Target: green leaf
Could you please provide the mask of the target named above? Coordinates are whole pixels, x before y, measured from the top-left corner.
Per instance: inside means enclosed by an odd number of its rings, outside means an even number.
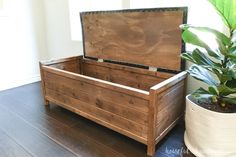
[[[181,58],[189,61],[193,63],[196,63],[192,56],[192,52],[186,52],[181,54]]]
[[[236,97],[223,97],[222,99],[223,101],[228,103],[231,104],[236,105]]]
[[[230,59],[236,60],[236,54],[229,53],[225,56],[230,58],[232,58]]]
[[[179,27],[185,31],[182,34],[182,38],[184,41],[184,42],[198,46],[203,48],[206,49],[207,53],[211,56],[217,59],[222,60],[223,60],[223,56],[222,55],[226,50],[225,46],[219,40],[213,39],[215,38],[211,36],[213,35],[205,32],[203,32],[193,27],[191,27],[188,25],[182,25]],[[216,42],[213,42],[219,45],[214,45],[214,48],[211,44],[213,40]],[[207,36],[211,38],[206,38]]]
[[[236,54],[236,46],[234,46],[229,49],[229,53],[234,54]]]
[[[206,55],[198,49],[196,49],[192,52],[186,52],[181,54],[181,58],[189,61],[195,64],[200,65],[206,68],[207,68],[213,72],[212,69],[220,69],[222,68],[221,64],[217,63],[213,61]]]
[[[229,26],[230,30],[232,30],[236,29],[236,1],[234,0],[209,0],[209,2],[213,4],[213,5],[221,16],[224,23]]]
[[[229,46],[231,43],[231,39],[224,34],[220,32],[217,30],[211,28],[205,27],[198,27],[187,24],[184,24],[179,27],[184,30],[191,28],[195,28],[193,29],[206,33],[211,33],[215,35],[216,39],[222,41],[225,46]]]
[[[213,86],[217,86],[219,83],[210,75],[208,71],[200,66],[196,65],[192,65],[189,69],[188,71],[190,75],[196,79],[208,84],[209,85]]]
[[[195,49],[192,53],[192,57],[194,60],[196,64],[208,67],[212,68],[210,67],[215,67],[222,68],[221,64],[217,63],[213,61],[202,52],[198,49]]]
[[[198,89],[194,91],[191,95],[196,99],[208,99],[212,97],[213,96],[210,92],[209,94],[209,91],[208,91],[201,87],[201,88]]]
[[[227,95],[236,93],[236,88],[231,88],[225,85],[219,85],[217,88],[219,92],[219,95],[223,96],[227,96]]]
[[[209,93],[213,95],[218,95],[218,92],[216,88],[212,86],[209,86],[208,89]]]
[[[212,72],[217,76],[220,81],[220,82],[224,82],[224,80],[222,80],[222,71],[218,69],[214,68],[212,68]]]
[[[224,84],[228,81],[233,79],[236,75],[234,71],[234,66],[236,65],[231,66],[227,65],[227,68],[222,68],[220,74],[220,78],[221,84]]]
[[[226,82],[226,86],[233,88],[236,88],[236,79],[234,77],[233,79]]]

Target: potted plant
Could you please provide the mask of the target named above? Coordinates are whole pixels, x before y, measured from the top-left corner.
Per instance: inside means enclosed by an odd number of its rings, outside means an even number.
[[[193,65],[186,71],[194,78],[205,83],[209,87],[205,88],[201,87],[186,97],[186,113],[185,118],[186,128],[184,140],[186,145],[190,151],[198,157],[236,157],[236,96],[234,95],[236,92],[236,0],[208,0],[216,9],[222,18],[223,21],[228,28],[228,30],[225,34],[214,29],[205,27],[197,27],[189,25],[182,25],[179,27],[183,30],[182,37],[185,42],[197,46],[192,52],[186,52],[181,55],[182,58],[193,63]]]

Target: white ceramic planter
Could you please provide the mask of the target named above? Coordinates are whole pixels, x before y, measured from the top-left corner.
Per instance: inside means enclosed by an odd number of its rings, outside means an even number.
[[[190,151],[198,157],[236,157],[236,113],[220,113],[211,111],[203,108],[197,105],[188,99],[189,95],[186,98],[186,113],[185,117],[186,129],[184,137],[185,144]]]

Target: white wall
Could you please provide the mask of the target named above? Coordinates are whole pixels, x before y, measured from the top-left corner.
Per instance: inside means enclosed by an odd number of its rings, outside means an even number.
[[[47,51],[45,39],[44,15],[43,6],[41,0],[4,0],[3,3],[4,10],[4,14],[0,15],[0,70],[1,74],[0,79],[0,90],[2,90],[32,82],[39,81],[39,76],[38,61],[41,59],[47,59]]]
[[[72,41],[70,31],[70,23],[68,5],[68,0],[44,0],[45,10],[46,23],[47,33],[47,43],[48,53],[50,58],[60,58],[69,56],[73,56],[82,54],[82,45],[81,41]],[[79,16],[78,15],[78,20],[80,20]]]

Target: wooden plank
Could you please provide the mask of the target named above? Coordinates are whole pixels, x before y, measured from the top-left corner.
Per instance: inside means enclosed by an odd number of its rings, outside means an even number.
[[[104,12],[97,12],[90,14],[81,14],[82,18],[82,22],[84,39],[84,50],[85,56],[131,63],[174,70],[180,70],[181,60],[180,55],[182,47],[181,31],[179,27],[183,22],[184,11],[180,9],[178,10],[163,10],[159,11],[153,9],[148,11],[140,11],[134,10],[135,11]]]
[[[155,139],[155,143],[158,144],[171,130],[182,120],[182,116],[180,116],[176,118],[168,127],[163,130],[161,134],[157,135],[157,137]]]
[[[83,64],[83,67],[84,75],[97,78],[115,83],[121,84],[132,87],[148,91],[154,85],[164,80],[165,79],[156,76],[152,76],[138,73],[118,69],[114,69],[110,67],[99,66],[92,64]]]
[[[48,72],[54,74],[55,74],[66,77],[72,79],[85,82],[90,84],[98,86],[104,88],[119,92],[124,93],[129,95],[138,97],[142,99],[149,100],[149,92],[142,90],[126,86],[114,83],[109,82],[94,78],[82,75],[70,72],[58,69],[51,67],[44,66],[42,67],[44,71],[44,72]]]
[[[70,61],[76,61],[80,58],[82,58],[82,56],[73,56],[75,57],[70,57],[66,58],[54,59],[45,61],[41,61],[39,62],[43,65],[45,65],[49,66],[55,64],[62,63]]]
[[[184,80],[183,80],[180,82],[179,83],[158,95],[157,100],[158,98],[158,108],[156,118],[156,135],[157,137],[164,133],[166,129],[167,128],[178,119],[183,115],[184,111],[184,98],[185,100],[184,93]]]
[[[95,93],[92,93],[88,91],[79,89],[75,91],[74,89],[69,90],[70,87],[65,87],[65,89],[61,88],[58,87],[61,86],[61,83],[51,82],[53,81],[48,81],[48,83],[46,83],[47,88],[48,88],[61,93],[67,95],[71,97],[87,103],[92,106],[112,113],[125,118],[129,120],[133,121],[139,124],[147,125],[147,113],[141,111],[144,111],[142,110],[138,110],[131,106],[123,105],[125,104],[117,103],[114,98],[114,101],[111,101],[112,97],[108,100],[104,99],[105,98],[101,95],[102,96],[98,96],[97,92],[97,89]],[[91,96],[91,94],[94,94],[94,96]]]
[[[111,125],[108,123],[103,122],[103,124],[102,125],[108,128],[110,128],[115,131],[127,136],[136,140],[137,141],[141,142],[141,143],[145,144],[147,143],[146,139],[129,132],[127,132],[122,129],[120,129],[120,128],[113,125]],[[67,106],[66,104],[62,104],[62,103],[54,99],[50,99],[49,97],[49,100],[57,104],[60,104],[60,106],[80,115],[95,122],[96,123],[101,124],[101,121],[95,117],[91,115],[87,114],[83,112],[81,112],[78,110],[77,110],[71,106]]]
[[[22,147],[12,139],[4,132],[0,130],[0,148],[1,156],[4,157],[33,157],[31,156],[33,155],[28,152]]]
[[[111,63],[103,62],[99,62],[92,60],[84,58],[83,60],[84,64],[88,64],[98,66],[110,68],[118,70],[121,70],[133,73],[137,73],[138,74],[152,76],[161,78],[165,79],[169,78],[174,75],[174,74],[162,72],[156,71],[148,71],[150,70],[134,67],[133,67],[122,65]]]
[[[61,63],[57,63],[50,65],[50,66],[55,68],[68,71],[76,73],[80,72],[79,71],[78,67],[79,63],[74,61],[68,61],[66,62]]]
[[[44,102],[44,105],[49,105],[49,101],[46,99],[45,94],[45,84],[44,80],[45,80],[43,71],[42,67],[42,63],[41,62],[39,63],[40,73],[42,84],[41,85]]]
[[[155,128],[156,120],[156,114],[158,106],[159,105],[157,105],[159,100],[155,97],[157,97],[156,90],[152,90],[151,88],[150,92],[150,96],[149,111],[148,124],[148,128],[147,145],[147,155],[152,156],[154,155],[155,151],[155,145],[156,147],[155,143],[156,131],[155,132],[156,126]]]
[[[91,96],[92,95],[100,100],[105,100],[109,102],[112,102],[116,104],[129,107],[135,109],[139,111],[146,112],[148,111],[148,101],[140,98],[122,93],[118,91],[111,90],[108,88],[99,87],[96,83],[92,84],[87,83],[80,80],[76,80],[62,76],[53,74],[46,72],[45,73],[45,81],[46,87],[51,89],[69,94],[72,96],[76,97],[80,97],[82,96],[78,94],[82,92],[90,95]]]
[[[187,75],[187,72],[185,71],[181,72],[179,74],[175,75],[172,77],[152,87],[151,88],[151,89],[156,90],[157,90],[157,94],[162,92],[173,86],[184,79],[186,79]]]
[[[158,95],[160,105],[159,103],[157,112],[168,111],[168,108],[172,106],[173,107],[178,106],[180,101],[182,101],[183,100],[185,95],[184,96],[185,91],[184,86],[185,84],[183,79],[182,81],[173,86],[164,92],[163,92]],[[170,98],[167,98],[168,97]]]
[[[93,107],[89,104],[81,101],[77,99],[72,98],[66,95],[46,89],[47,93],[47,98],[51,100],[56,100],[60,104],[70,107],[72,107],[76,113],[78,113],[83,116],[86,114],[87,116],[84,117],[97,121],[95,120],[97,120],[99,124],[106,125],[107,123],[110,127],[108,128],[111,128],[119,132],[124,133],[122,132],[131,133],[138,137],[146,138],[147,130],[147,126],[137,124],[122,117],[118,116],[114,114],[100,109],[96,107]]]
[[[21,143],[22,147],[26,148],[25,149],[30,151],[30,152],[33,156],[42,157],[50,156],[65,157],[75,157],[77,156],[62,146],[58,144],[48,137],[43,134],[37,129],[35,128],[20,117],[15,114],[9,110],[8,110],[1,105],[0,108],[0,121],[1,129],[5,132],[11,137],[18,143]]]

